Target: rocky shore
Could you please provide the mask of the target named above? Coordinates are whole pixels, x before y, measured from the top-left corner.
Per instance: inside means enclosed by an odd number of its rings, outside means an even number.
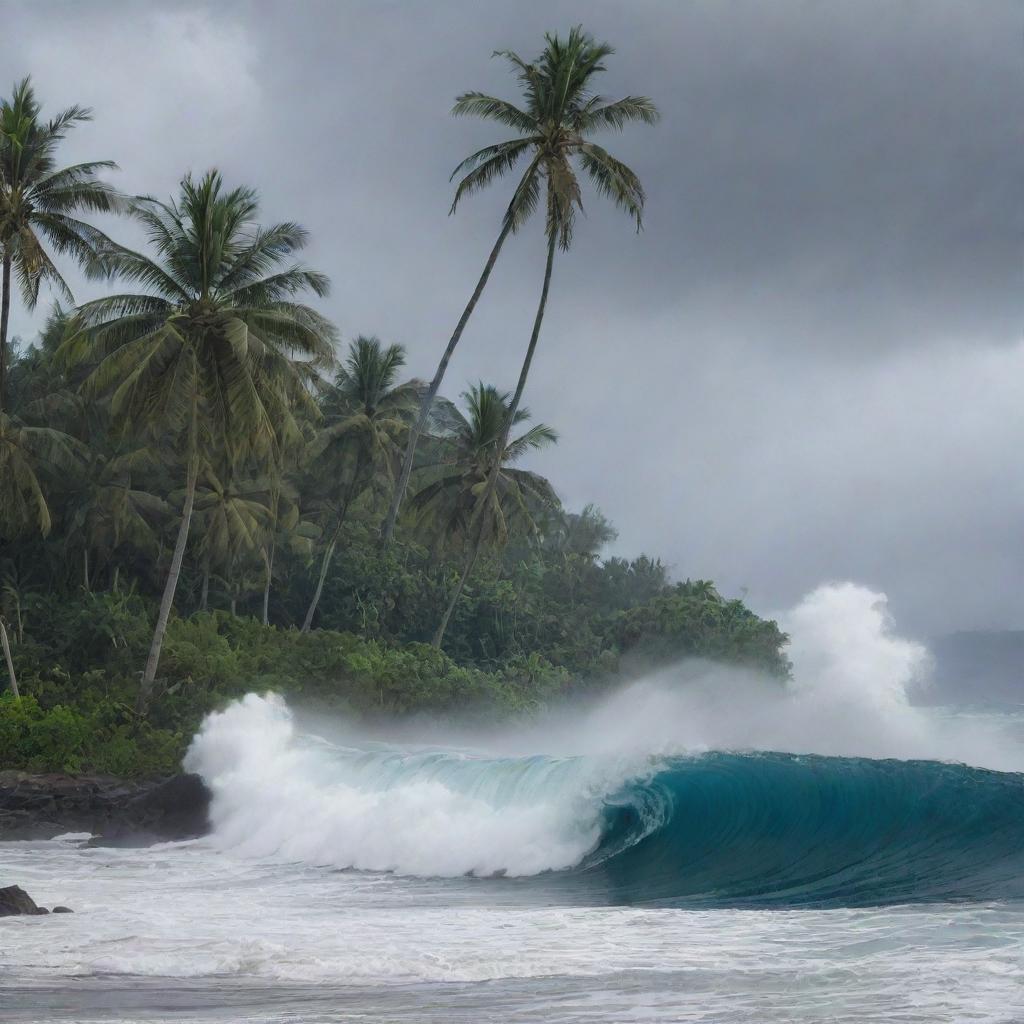
[[[56,906],[51,910],[38,906],[25,890],[16,885],[12,885],[0,888],[0,917],[17,916],[38,916],[50,914],[74,913],[70,908],[63,906]]]
[[[105,776],[71,776],[56,774],[36,774],[19,771],[0,771],[0,841],[46,839],[67,832],[91,832],[99,845],[145,845],[155,842],[193,838],[204,834],[208,829],[209,791],[198,775],[182,774],[155,781],[134,781]]]

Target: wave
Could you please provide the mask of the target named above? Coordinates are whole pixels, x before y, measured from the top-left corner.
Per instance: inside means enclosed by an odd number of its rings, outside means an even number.
[[[299,731],[281,699],[251,695],[206,720],[190,749],[186,766],[203,774],[213,790],[213,842],[246,855],[276,857],[320,865],[425,876],[517,876],[521,885],[555,886],[560,898],[607,902],[691,906],[850,906],[956,900],[1024,899],[1024,775],[944,763],[773,753],[705,753],[689,756],[570,756],[488,757],[470,751],[337,745]]]
[[[936,901],[1018,899],[1024,897],[1024,776],[929,761],[908,762],[782,754],[711,754],[666,762],[648,779],[629,783],[607,802],[601,843],[578,870],[600,875],[610,894],[627,901],[707,905],[853,906]]]

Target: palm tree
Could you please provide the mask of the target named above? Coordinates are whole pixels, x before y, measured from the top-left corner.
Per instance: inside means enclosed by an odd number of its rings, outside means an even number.
[[[518,129],[524,137],[478,151],[455,170],[463,174],[455,199],[479,187],[479,174],[492,178],[499,169],[487,170],[494,158],[489,152],[520,144],[524,147],[514,158],[506,157],[507,170],[528,149],[532,158],[516,195],[521,197],[515,214],[521,223],[539,204],[543,190],[546,215],[547,254],[540,298],[519,379],[496,448],[503,452],[515,419],[530,370],[546,308],[556,247],[566,251],[571,247],[577,208],[582,209],[582,193],[575,164],[579,165],[599,194],[609,198],[632,217],[639,232],[646,195],[636,174],[588,137],[601,129],[621,129],[632,120],[653,124],[659,115],[651,99],[633,95],[610,103],[591,91],[593,77],[605,70],[604,59],[615,51],[606,43],[597,43],[578,26],[570,31],[566,40],[546,34],[546,47],[536,61],[530,64],[511,51],[501,52],[515,70],[524,92],[524,109],[482,93],[469,93],[459,98],[454,113],[479,116]],[[441,635],[475,562],[474,545],[469,546],[460,576],[442,619]],[[500,456],[494,460],[475,519],[481,515],[496,489],[502,461]]]
[[[543,543],[547,550],[565,557],[579,557],[591,562],[595,562],[602,548],[617,538],[618,532],[597,506],[591,503],[586,505],[580,513],[564,512],[553,515],[545,525]]]
[[[268,476],[257,483],[257,489],[269,512],[269,519],[260,553],[264,568],[262,603],[262,625],[269,625],[270,594],[274,576],[274,565],[279,542],[292,551],[304,550],[308,554],[311,535],[315,537],[315,527],[301,519],[298,492],[291,482],[276,468]]]
[[[195,501],[194,514],[202,536],[201,553],[203,576],[201,608],[206,611],[210,573],[212,568],[220,569],[223,578],[230,584],[241,561],[248,555],[258,555],[262,550],[272,523],[271,510],[264,501],[265,489],[261,481],[235,483],[229,478],[223,479],[208,467],[202,484],[198,485]]]
[[[48,244],[57,255],[73,257],[90,276],[103,273],[102,264],[97,261],[97,253],[111,244],[105,233],[72,215],[80,211],[105,212],[121,210],[123,201],[117,191],[96,177],[99,172],[117,168],[112,161],[91,161],[59,168],[55,160],[58,147],[73,126],[91,120],[91,110],[73,105],[48,122],[40,120],[40,107],[28,77],[16,84],[11,98],[0,103],[0,254],[3,266],[0,281],[0,413],[6,408],[8,363],[7,349],[12,271],[17,274],[23,300],[29,309],[35,308],[41,283],[47,282],[71,303],[71,292],[44,244]]]
[[[474,567],[485,542],[503,546],[508,539],[511,522],[517,518],[533,533],[536,529],[534,514],[559,508],[559,502],[549,482],[537,474],[512,466],[528,452],[557,442],[557,433],[547,425],[538,424],[507,444],[501,452],[496,486],[485,499],[481,499],[499,452],[498,444],[508,412],[509,393],[500,393],[492,386],[480,383],[463,394],[470,415],[459,417],[461,422],[452,442],[452,453],[442,466],[424,469],[423,474],[433,476],[414,495],[413,506],[422,511],[432,509],[445,536],[461,540]],[[433,645],[439,648],[455,605],[451,601],[433,639]],[[517,410],[514,421],[521,424],[531,417],[526,408]],[[478,529],[476,511],[483,508]]]
[[[378,339],[359,336],[350,346],[347,360],[337,373],[333,387],[324,398],[322,407],[328,422],[313,443],[310,453],[311,468],[333,482],[330,493],[323,500],[324,517],[329,525],[318,581],[302,626],[302,632],[309,632],[340,535],[352,502],[382,473],[390,481],[401,450],[400,445],[421,395],[422,384],[414,380],[396,385],[399,372],[405,363],[405,347],[393,344],[384,348]]]
[[[80,541],[82,546],[83,582],[86,592],[90,589],[90,552],[96,552],[97,569],[107,562],[126,544],[140,550],[155,550],[158,524],[169,516],[170,508],[163,498],[133,484],[133,473],[151,467],[155,461],[155,452],[145,447],[119,453],[105,453],[98,450],[94,439],[90,448],[90,458],[80,473],[82,484],[72,502],[72,511],[68,522],[67,539]]]
[[[196,182],[189,175],[182,181],[180,198],[164,203],[148,196],[135,199],[130,210],[146,229],[156,258],[118,247],[104,254],[106,268],[147,289],[142,293],[113,295],[84,304],[77,313],[82,328],[61,347],[66,360],[100,358],[83,386],[87,395],[111,392],[111,415],[126,430],[144,428],[181,452],[186,477],[180,524],[139,693],[139,709],[144,709],[153,687],[163,640],[187,544],[197,483],[201,470],[214,464],[277,463],[283,450],[300,440],[298,409],[317,414],[308,383],[319,367],[332,364],[335,329],[324,317],[294,297],[307,291],[326,296],[329,282],[324,275],[286,261],[306,244],[308,234],[294,223],[257,227],[258,195],[249,188],[224,189],[220,174],[213,170]]]
[[[478,91],[459,95],[452,112],[456,116],[479,116],[515,130],[519,136],[479,149],[459,164],[450,178],[459,178],[450,212],[454,213],[461,199],[482,189],[513,170],[525,157],[528,162],[505,212],[499,235],[474,291],[445,350],[422,401],[418,417],[409,434],[405,454],[382,531],[383,544],[391,538],[414,464],[416,446],[451,358],[509,233],[517,231],[536,209],[546,180],[548,235],[567,249],[571,241],[575,205],[581,205],[581,194],[571,160],[578,159],[600,194],[608,196],[634,217],[640,230],[644,194],[637,176],[589,138],[600,130],[620,130],[632,120],[653,124],[660,116],[650,98],[632,95],[613,102],[590,92],[590,79],[604,69],[603,59],[615,51],[606,44],[597,44],[577,26],[565,42],[547,34],[547,47],[536,64],[528,64],[510,50],[494,53],[510,62],[524,90],[525,109]],[[535,329],[538,335],[550,276],[554,244],[551,240],[542,305]]]
[[[10,541],[29,532],[47,536],[52,528],[52,514],[47,495],[46,478],[48,474],[68,474],[74,472],[84,460],[85,448],[75,439],[62,431],[46,427],[26,425],[22,420],[0,412],[0,535]]]

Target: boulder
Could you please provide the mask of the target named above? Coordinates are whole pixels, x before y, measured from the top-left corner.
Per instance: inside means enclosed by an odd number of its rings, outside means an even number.
[[[23,889],[15,885],[0,888],[0,917],[26,915],[43,915],[49,913],[49,911],[36,905],[34,901]]]
[[[209,791],[198,775],[180,774],[161,780],[134,781],[99,775],[69,776],[54,774],[36,774],[20,771],[0,771],[0,841],[48,839],[65,832],[89,832],[102,837],[100,841],[121,845],[137,845],[199,837],[208,830]]]

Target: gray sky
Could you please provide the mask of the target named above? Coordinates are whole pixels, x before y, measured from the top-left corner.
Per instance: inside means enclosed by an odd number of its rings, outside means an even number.
[[[450,219],[448,173],[461,156],[502,136],[493,126],[448,117],[456,93],[475,88],[515,97],[515,84],[491,50],[538,51],[542,33],[580,23],[617,46],[601,91],[650,94],[663,110],[662,124],[607,138],[607,146],[641,174],[649,194],[646,230],[637,237],[624,217],[590,194],[573,251],[557,261],[551,303],[526,399],[536,416],[561,430],[560,446],[536,460],[572,507],[595,500],[619,527],[619,552],[659,554],[682,576],[710,577],[764,611],[782,608],[822,581],[851,578],[885,591],[901,627],[924,635],[959,628],[1024,628],[1024,347],[1021,336],[1024,239],[1024,4],[999,0],[793,0],[436,2],[64,3],[7,4],[0,62],[10,80],[30,71],[49,112],[74,101],[92,105],[97,118],[68,144],[68,158],[116,158],[124,190],[169,194],[184,171],[219,166],[230,180],[260,187],[266,220],[299,219],[314,235],[307,262],[331,274],[335,290],[325,306],[347,337],[368,332],[408,346],[411,372],[429,376],[494,238],[507,186],[468,202]],[[542,272],[543,242],[539,221],[508,245],[444,385],[451,398],[477,377],[512,388],[531,324]],[[18,311],[14,328],[30,336],[34,323]]]

